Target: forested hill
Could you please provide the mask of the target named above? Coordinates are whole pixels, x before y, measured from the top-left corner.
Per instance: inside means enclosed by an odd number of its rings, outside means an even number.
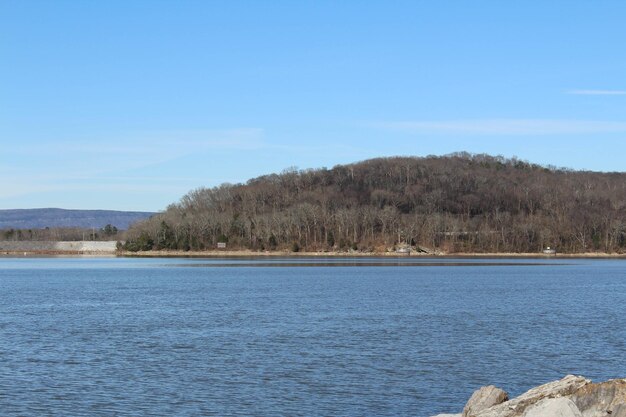
[[[0,210],[0,229],[36,229],[48,227],[51,228],[100,228],[106,225],[111,225],[123,230],[127,229],[131,223],[145,219],[154,214],[149,212],[114,211],[110,210],[70,210],[54,208],[43,208],[39,209],[26,209]]]
[[[439,157],[399,157],[374,159],[330,169],[292,170],[253,179],[246,183],[193,190],[164,212],[131,228],[128,249],[213,249],[218,242],[228,242],[228,248],[307,250],[385,250],[401,244],[415,245],[452,252],[538,252],[550,245],[562,252],[624,252],[626,248],[626,174],[576,171],[541,166],[514,159],[462,153]]]

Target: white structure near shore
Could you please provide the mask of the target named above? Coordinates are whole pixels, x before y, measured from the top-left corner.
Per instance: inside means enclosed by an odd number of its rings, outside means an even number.
[[[0,253],[10,254],[17,253],[38,253],[65,254],[114,254],[116,250],[117,241],[0,241]]]

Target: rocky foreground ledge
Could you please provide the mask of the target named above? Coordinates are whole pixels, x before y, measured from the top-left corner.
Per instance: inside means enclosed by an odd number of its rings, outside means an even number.
[[[494,386],[486,386],[475,391],[460,414],[441,414],[432,417],[610,417],[626,417],[626,379],[617,379],[599,383],[593,383],[581,376],[568,375],[563,379],[538,386],[515,398],[509,399],[506,392]]]

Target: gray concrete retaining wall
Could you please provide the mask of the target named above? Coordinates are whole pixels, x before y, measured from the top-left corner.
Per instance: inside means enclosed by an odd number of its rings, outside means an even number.
[[[61,241],[57,242],[49,241],[0,241],[0,252],[41,252],[39,253],[53,252],[60,253],[64,252],[73,253],[115,253],[117,241]]]

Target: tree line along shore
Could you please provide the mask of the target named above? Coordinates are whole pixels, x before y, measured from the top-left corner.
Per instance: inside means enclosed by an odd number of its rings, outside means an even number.
[[[549,248],[555,249],[558,256],[618,256],[626,253],[626,174],[579,171],[533,164],[515,159],[459,153],[441,157],[407,157],[379,158],[337,167],[306,170],[289,169],[280,173],[253,178],[244,184],[224,184],[218,187],[193,190],[162,212],[135,223],[126,232],[109,224],[101,228],[60,227],[0,230],[0,241],[118,241],[117,254],[201,255],[246,255],[287,254],[341,256],[410,254],[415,255],[475,255],[534,256]]]
[[[515,159],[462,153],[440,157],[405,157],[379,158],[331,168],[303,170],[292,169],[252,179],[244,184],[230,184],[193,190],[163,212],[132,225],[126,234],[126,241],[121,250],[128,252],[167,251],[202,252],[224,249],[235,251],[299,253],[383,253],[407,250],[446,254],[538,254],[548,247],[556,248],[559,254],[626,253],[626,174],[579,171],[533,164]]]

